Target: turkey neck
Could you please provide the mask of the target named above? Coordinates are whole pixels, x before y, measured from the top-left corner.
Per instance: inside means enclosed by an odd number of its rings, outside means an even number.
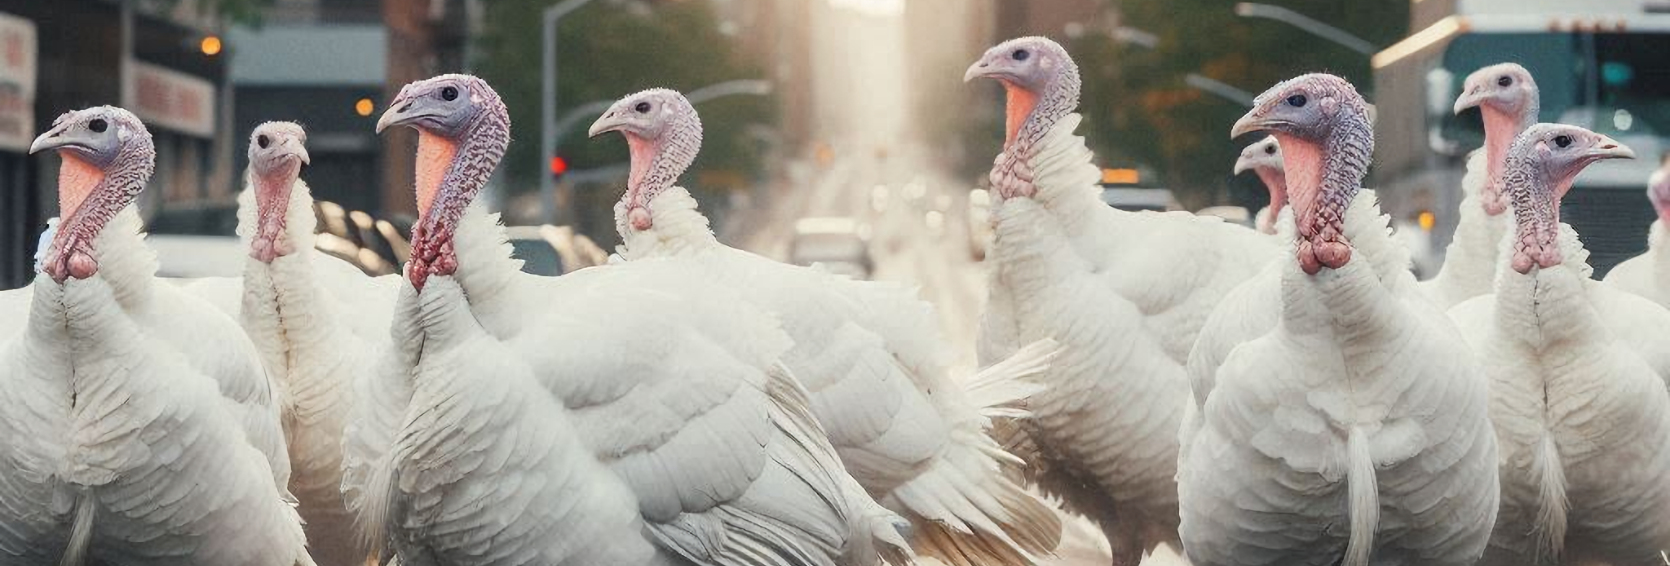
[[[63,161],[60,170],[60,215],[62,219],[43,267],[60,284],[72,277],[82,279],[91,277],[106,263],[122,261],[120,255],[133,252],[129,250],[112,251],[95,244],[106,240],[107,226],[117,214],[129,208],[150,178],[154,168],[154,149],[148,136],[134,136],[111,163],[101,168],[68,151],[59,151]],[[153,264],[149,273],[127,275],[122,279],[145,279],[155,274]],[[141,242],[136,228],[133,232],[115,236]]]
[[[672,122],[666,125],[665,134],[654,138],[647,138],[631,131],[623,132],[629,146],[631,165],[627,189],[615,208],[617,229],[626,245],[632,246],[634,240],[644,243],[643,235],[658,240],[684,237],[695,238],[694,243],[713,239],[705,218],[701,219],[699,230],[692,231],[693,219],[679,217],[692,215],[701,216],[693,202],[686,209],[670,202],[665,205],[676,209],[663,214],[660,196],[674,186],[678,179],[690,166],[699,152],[702,140],[701,126],[693,111],[675,113]],[[666,230],[660,225],[664,218],[675,225]]]
[[[468,291],[471,273],[501,268],[512,263],[503,249],[496,254],[456,254],[459,246],[454,237],[465,217],[465,212],[476,199],[502,158],[509,141],[509,124],[507,112],[502,102],[495,97],[481,101],[483,106],[468,130],[457,140],[420,130],[417,194],[421,218],[413,230],[412,252],[408,272],[414,285],[421,289],[432,266],[458,277],[462,286]],[[450,155],[451,159],[444,173],[432,188],[427,185],[433,174],[433,163],[425,163],[423,155]]]
[[[1508,204],[1503,191],[1506,162],[1510,146],[1518,135],[1534,124],[1539,111],[1537,100],[1525,101],[1525,107],[1516,115],[1487,103],[1480,107],[1486,133],[1485,148],[1488,175],[1482,187],[1479,203],[1487,215],[1494,216],[1504,213]]]
[[[1538,162],[1523,155],[1509,155],[1506,165],[1507,171],[1503,179],[1506,196],[1512,204],[1515,223],[1512,247],[1508,254],[1508,266],[1519,273],[1529,273],[1534,267],[1551,268],[1563,263],[1559,223],[1559,202],[1571,182],[1569,178],[1558,182],[1551,182]]]
[[[1266,187],[1269,193],[1269,214],[1272,219],[1279,217],[1279,213],[1287,201],[1287,184],[1285,170],[1272,167],[1259,167],[1254,171]]]
[[[1323,267],[1339,268],[1352,258],[1352,249],[1344,234],[1345,213],[1358,193],[1373,150],[1373,138],[1363,115],[1354,105],[1346,103],[1338,111],[1345,113],[1321,144],[1283,133],[1276,134],[1283,149],[1290,201],[1294,209],[1298,253],[1301,266],[1306,273],[1315,274]]]
[[[1031,162],[1040,150],[1038,146],[1063,119],[1072,113],[1079,101],[1080,79],[1076,65],[1068,60],[1045,86],[1041,94],[1007,80],[1002,81],[1007,95],[1004,151],[995,164],[990,176],[995,191],[1000,199],[1010,198],[1014,195],[1031,195],[1042,200],[1047,200],[1046,187],[1035,187],[1036,175]]]

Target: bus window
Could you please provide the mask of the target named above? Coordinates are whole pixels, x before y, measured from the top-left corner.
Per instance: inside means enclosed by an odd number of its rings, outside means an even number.
[[[1665,54],[1670,52],[1670,34],[1595,34],[1593,38],[1596,77],[1592,121],[1592,129],[1610,135],[1670,135],[1670,65],[1664,65]]]

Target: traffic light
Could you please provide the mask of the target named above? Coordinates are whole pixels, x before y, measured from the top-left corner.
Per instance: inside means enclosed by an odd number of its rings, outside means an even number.
[[[549,169],[553,179],[560,179],[569,169],[569,165],[565,158],[558,156],[552,156],[549,163]]]

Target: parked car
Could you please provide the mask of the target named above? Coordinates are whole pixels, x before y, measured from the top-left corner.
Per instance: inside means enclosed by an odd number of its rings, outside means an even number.
[[[984,260],[988,246],[992,237],[992,228],[990,222],[990,192],[985,189],[974,189],[969,192],[966,211],[966,221],[969,249],[972,258],[976,260]]]
[[[589,238],[567,226],[539,225],[535,226],[511,226],[506,229],[509,242],[513,249],[512,256],[523,261],[522,271],[535,275],[560,276],[583,268],[607,263],[608,253]]]
[[[153,233],[146,236],[147,245],[156,253],[158,264],[157,276],[168,278],[230,277],[241,276],[249,253],[237,237],[225,236],[158,234]]]
[[[1182,206],[1173,193],[1169,189],[1153,188],[1105,187],[1101,194],[1102,201],[1112,207],[1130,211],[1170,211],[1183,210]]]
[[[846,217],[809,217],[797,220],[789,254],[790,263],[806,266],[820,264],[829,271],[859,279],[868,279],[872,275],[874,267],[869,248],[869,237],[868,228],[854,219]]]

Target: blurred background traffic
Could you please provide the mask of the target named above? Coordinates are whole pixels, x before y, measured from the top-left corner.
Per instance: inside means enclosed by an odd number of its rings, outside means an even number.
[[[687,91],[707,124],[703,152],[685,179],[724,241],[783,260],[824,264],[855,276],[912,281],[942,308],[952,343],[967,345],[984,292],[979,262],[988,233],[984,177],[1003,135],[1000,90],[960,81],[968,60],[1001,38],[1042,34],[1063,42],[1083,67],[1085,124],[1079,128],[1103,166],[1104,203],[1120,208],[1199,211],[1246,224],[1268,198],[1256,176],[1231,174],[1240,145],[1222,135],[1258,90],[1301,72],[1325,70],[1354,80],[1388,120],[1376,124],[1379,151],[1370,177],[1424,274],[1434,270],[1456,221],[1465,153],[1479,146],[1482,130],[1477,112],[1451,114],[1462,76],[1482,66],[1512,59],[1532,70],[1542,90],[1541,120],[1578,124],[1615,137],[1645,158],[1597,164],[1580,178],[1560,217],[1582,233],[1598,275],[1641,250],[1652,213],[1641,190],[1670,132],[1670,5],[1654,0],[1278,0],[1269,4],[1202,0],[0,0],[0,289],[28,283],[38,236],[55,209],[56,158],[25,155],[27,143],[64,110],[114,103],[136,111],[157,136],[157,174],[140,201],[166,276],[237,275],[242,251],[232,236],[236,193],[243,186],[244,140],[262,120],[297,120],[307,127],[312,162],[302,174],[320,200],[319,247],[374,274],[393,273],[405,259],[413,210],[411,132],[376,138],[372,124],[401,84],[443,72],[474,72],[494,84],[510,107],[515,140],[490,192],[529,271],[552,276],[603,262],[617,240],[612,210],[627,173],[620,139],[588,140],[580,129],[620,95],[658,85]]]

